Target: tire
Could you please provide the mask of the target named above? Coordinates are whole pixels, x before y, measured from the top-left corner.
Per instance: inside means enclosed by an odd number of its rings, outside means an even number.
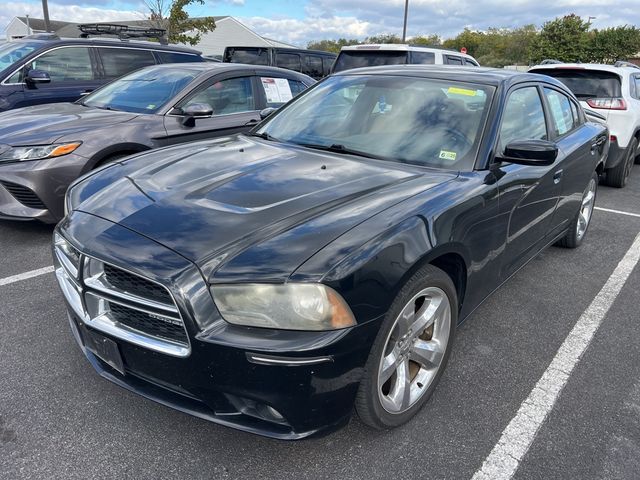
[[[431,265],[426,265],[416,272],[401,289],[384,319],[368,358],[356,398],[355,406],[358,415],[365,424],[377,429],[390,429],[406,423],[420,410],[433,393],[445,368],[452,348],[458,316],[458,301],[455,287],[450,277],[443,271]]]
[[[625,159],[614,168],[606,170],[606,184],[616,188],[623,188],[626,184],[635,160],[635,154],[638,144],[638,140],[634,138],[629,145]]]
[[[594,172],[583,194],[581,206],[575,217],[570,224],[567,234],[562,238],[556,242],[557,246],[565,248],[575,248],[581,245],[587,233],[591,220],[597,194],[598,179],[598,175]]]

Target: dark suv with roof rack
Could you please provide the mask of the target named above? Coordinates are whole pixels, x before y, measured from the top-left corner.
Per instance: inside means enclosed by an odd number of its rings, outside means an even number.
[[[63,39],[51,34],[39,34],[0,45],[0,111],[39,104],[75,101],[84,95],[109,82],[136,69],[156,64],[204,61],[199,51],[188,48],[145,41],[132,41],[122,38],[91,38]],[[129,34],[138,37],[143,36],[145,32],[137,29]],[[122,26],[116,34],[123,35]]]

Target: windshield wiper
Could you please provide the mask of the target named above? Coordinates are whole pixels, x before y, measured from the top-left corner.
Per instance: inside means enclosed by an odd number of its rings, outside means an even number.
[[[270,135],[269,133],[265,132],[258,133],[256,132],[246,132],[245,135],[250,136],[258,137],[263,139],[269,141],[279,142],[280,140]]]
[[[376,155],[361,151],[348,148],[341,144],[334,144],[328,145],[305,143],[301,143],[291,142],[297,145],[302,146],[308,148],[331,152],[335,153],[348,154],[360,156],[368,158],[379,159],[385,160],[384,158]]]

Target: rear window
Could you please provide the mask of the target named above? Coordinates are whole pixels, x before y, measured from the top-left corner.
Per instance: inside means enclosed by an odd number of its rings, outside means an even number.
[[[156,51],[156,54],[159,58],[161,63],[178,63],[197,62],[201,62],[203,61],[201,57],[197,55],[180,53],[174,52],[162,52]]]
[[[390,65],[406,64],[407,60],[408,52],[404,51],[386,51],[364,50],[354,50],[352,51],[342,51],[339,55],[334,66],[334,71],[337,72],[350,69],[373,66]]]
[[[145,50],[121,48],[106,48],[100,47],[99,50],[102,61],[105,77],[111,79],[120,77],[137,69],[156,64],[155,60],[151,51]]]
[[[621,97],[621,84],[620,77],[616,74],[611,72],[603,71],[580,69],[566,69],[535,69],[532,73],[544,74],[556,78],[567,86],[574,94],[579,99]]]
[[[268,50],[263,48],[229,48],[225,51],[224,62],[237,63],[243,63],[255,65],[269,65],[269,59]]]

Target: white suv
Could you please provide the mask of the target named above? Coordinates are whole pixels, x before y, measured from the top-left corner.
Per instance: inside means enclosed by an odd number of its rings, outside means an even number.
[[[385,65],[412,64],[460,65],[479,66],[478,62],[470,55],[452,50],[433,48],[420,47],[403,44],[365,44],[359,45],[342,47],[332,69],[332,73],[355,68]]]
[[[609,155],[605,167],[605,183],[611,186],[621,188],[625,186],[634,163],[640,163],[639,151],[640,133],[640,68],[621,62],[614,65],[557,63],[532,67],[529,72],[549,75],[564,83],[574,94],[586,110],[590,109],[603,114],[610,131],[610,146]]]

